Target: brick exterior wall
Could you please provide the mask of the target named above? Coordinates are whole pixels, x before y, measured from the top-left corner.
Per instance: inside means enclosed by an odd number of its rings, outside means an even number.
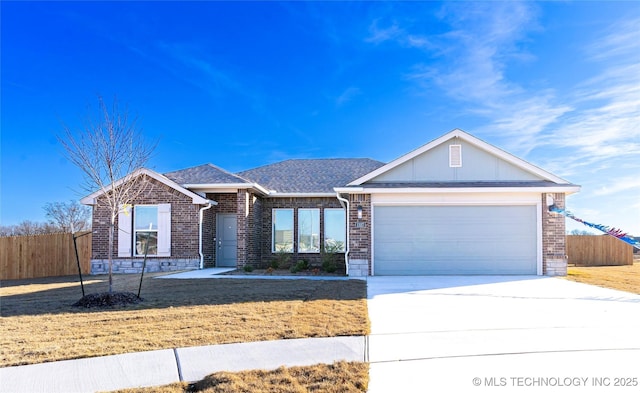
[[[135,200],[131,201],[132,205],[171,203],[171,257],[147,257],[147,271],[169,271],[187,268],[197,268],[199,264],[199,235],[198,216],[201,205],[194,205],[190,197],[155,180],[150,178],[147,182],[144,190]],[[92,222],[94,234],[92,240],[92,274],[98,274],[108,272],[108,237],[110,221],[110,211],[99,203],[93,209],[93,217]],[[143,258],[139,257],[123,258],[118,256],[118,237],[117,233],[118,223],[116,218],[114,237],[114,244],[112,256],[114,263],[112,268],[114,272],[133,273],[140,272]]]
[[[261,259],[261,245],[262,227],[263,211],[262,207],[263,203],[262,199],[254,194],[245,190],[239,190],[237,199],[238,219],[238,268],[243,268],[247,265],[260,268],[262,264]]]
[[[210,268],[215,266],[215,255],[216,249],[214,240],[216,228],[215,211],[216,207],[215,205],[203,212],[202,244],[203,260],[203,268]],[[211,198],[210,195],[206,195],[209,200],[218,201],[214,198]]]
[[[242,268],[248,264],[248,250],[249,244],[248,239],[250,231],[249,225],[252,221],[249,215],[251,210],[250,203],[250,194],[245,190],[238,190],[237,197],[237,266],[238,268]]]
[[[349,250],[349,262],[353,261],[354,267],[358,265],[358,274],[365,273],[362,267],[365,263],[369,267],[365,275],[371,275],[372,252],[371,248],[372,244],[371,198],[371,194],[353,194],[349,196],[349,230],[350,236],[349,241],[350,245]],[[358,220],[357,212],[358,206],[362,206],[362,219]]]
[[[546,200],[546,194],[542,194],[542,210],[543,264],[543,275],[547,275],[554,276],[559,275],[563,276],[567,274],[566,240],[565,225],[565,216],[558,214],[549,212]],[[565,195],[561,192],[552,194],[556,206],[561,209],[565,209]]]
[[[268,267],[272,261],[279,256],[272,252],[272,209],[281,208],[289,208],[294,210],[294,248],[293,253],[289,254],[289,264],[295,264],[299,260],[305,259],[309,262],[310,266],[319,267],[322,265],[322,257],[320,253],[298,253],[297,249],[298,241],[298,222],[297,211],[301,208],[316,208],[320,209],[320,240],[321,248],[324,243],[324,208],[342,208],[340,202],[334,197],[292,198],[263,198],[260,208],[262,212],[261,229],[261,234],[254,235],[260,239],[260,251],[259,267]],[[344,260],[344,253],[338,253],[334,255],[338,268],[338,272],[344,272],[346,268]]]

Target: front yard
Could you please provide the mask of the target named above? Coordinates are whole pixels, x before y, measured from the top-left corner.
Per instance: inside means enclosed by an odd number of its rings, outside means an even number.
[[[172,280],[152,278],[160,274],[147,274],[143,283],[141,296],[145,301],[131,306],[97,310],[71,307],[82,295],[77,277],[64,277],[26,280],[4,281],[0,290],[1,312],[0,367],[159,349],[228,343],[307,337],[324,337],[369,334],[366,300],[366,282],[360,280],[338,281],[231,279]],[[114,279],[115,290],[137,292],[139,275],[116,275]],[[107,276],[87,276],[84,289],[87,293],[104,292],[107,288]]]
[[[568,272],[567,279],[588,284],[595,285],[640,294],[640,260],[636,259],[634,265],[614,266],[575,267],[569,267]]]

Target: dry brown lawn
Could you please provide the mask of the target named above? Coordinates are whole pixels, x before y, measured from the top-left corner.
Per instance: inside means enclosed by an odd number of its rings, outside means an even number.
[[[283,367],[273,371],[255,370],[235,373],[223,372],[212,374],[195,384],[179,383],[157,387],[121,390],[116,393],[185,393],[189,392],[208,393],[304,393],[308,392],[347,393],[361,393],[367,391],[368,381],[368,364],[355,362],[338,362],[330,365],[322,364],[312,366],[287,368]]]
[[[568,267],[568,273],[566,278],[570,280],[594,285],[640,294],[640,261],[636,260],[633,265],[615,266]]]
[[[295,338],[358,335],[369,334],[369,324],[366,305],[366,283],[360,280],[338,281],[236,279],[196,279],[192,280],[154,279],[158,274],[145,275],[141,295],[144,301],[138,304],[108,309],[81,309],[70,306],[83,296],[76,277],[4,281],[0,290],[0,367],[150,350],[228,343]],[[116,290],[137,292],[139,275],[118,275],[113,277]],[[86,293],[104,292],[107,288],[106,276],[90,276],[85,283]]]

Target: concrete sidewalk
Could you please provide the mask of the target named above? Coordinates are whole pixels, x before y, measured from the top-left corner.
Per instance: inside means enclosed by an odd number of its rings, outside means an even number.
[[[363,362],[367,360],[366,338],[362,336],[296,339],[217,345],[163,350],[45,363],[23,366],[0,368],[0,392],[5,393],[41,392],[46,393],[62,393],[108,391],[128,388],[163,385],[181,381],[197,381],[212,373],[219,371],[237,371],[253,369],[273,369],[283,366],[302,366],[323,363],[331,363],[342,360]]]

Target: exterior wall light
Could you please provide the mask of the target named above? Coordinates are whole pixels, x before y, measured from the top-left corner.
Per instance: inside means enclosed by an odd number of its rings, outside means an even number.
[[[357,217],[359,220],[362,219],[363,215],[363,207],[360,205],[358,205],[357,208]]]

